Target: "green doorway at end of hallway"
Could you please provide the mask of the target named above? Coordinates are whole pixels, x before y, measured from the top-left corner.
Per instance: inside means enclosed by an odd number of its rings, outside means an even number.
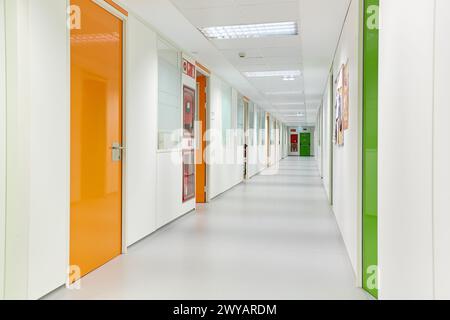
[[[305,157],[310,157],[311,155],[311,134],[309,133],[300,133],[300,156]]]

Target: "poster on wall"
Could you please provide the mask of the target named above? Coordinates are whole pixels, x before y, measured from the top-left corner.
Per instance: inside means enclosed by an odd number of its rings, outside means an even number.
[[[335,130],[334,134],[335,142],[338,146],[344,146],[344,114],[343,116],[344,110],[344,64],[340,70],[335,83],[336,87],[336,92],[335,115]]]
[[[195,196],[195,164],[194,141],[195,102],[195,90],[184,85],[183,90],[183,202],[193,199]]]
[[[343,67],[343,71],[342,69],[343,75],[343,129],[346,130],[349,128],[349,70],[348,63],[346,63]]]
[[[190,138],[194,138],[195,104],[195,90],[187,86],[184,86],[183,91],[183,125],[184,137],[188,139]],[[188,144],[187,147],[191,147],[193,145]]]

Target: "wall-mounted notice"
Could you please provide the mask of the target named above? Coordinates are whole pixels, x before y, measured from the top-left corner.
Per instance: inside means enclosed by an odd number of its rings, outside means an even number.
[[[343,119],[343,129],[346,130],[349,128],[349,70],[348,63],[343,66]]]
[[[188,60],[184,59],[183,60],[183,73],[192,78],[195,79],[196,75],[195,74],[196,69],[195,65],[189,62]]]
[[[183,203],[195,197],[195,176],[194,137],[195,105],[195,90],[184,85],[183,90],[183,160]]]
[[[335,143],[339,146],[344,146],[344,114],[343,116],[344,110],[344,71],[345,67],[343,64],[336,79],[335,86],[336,84],[336,91],[335,114],[335,130],[334,134],[335,138]]]

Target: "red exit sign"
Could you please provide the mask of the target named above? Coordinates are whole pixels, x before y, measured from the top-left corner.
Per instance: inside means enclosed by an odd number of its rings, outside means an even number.
[[[183,59],[183,73],[190,77],[195,79],[195,65],[191,63],[185,59]]]

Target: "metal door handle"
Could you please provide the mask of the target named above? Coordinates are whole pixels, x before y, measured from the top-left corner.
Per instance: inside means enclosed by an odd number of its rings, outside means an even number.
[[[126,147],[121,146],[120,143],[116,143],[118,142],[114,143],[113,143],[111,148],[112,150],[112,161],[116,162],[122,160],[122,152],[126,150]]]
[[[112,148],[110,149],[117,150],[126,150],[127,148],[126,147],[118,146],[112,146]]]

